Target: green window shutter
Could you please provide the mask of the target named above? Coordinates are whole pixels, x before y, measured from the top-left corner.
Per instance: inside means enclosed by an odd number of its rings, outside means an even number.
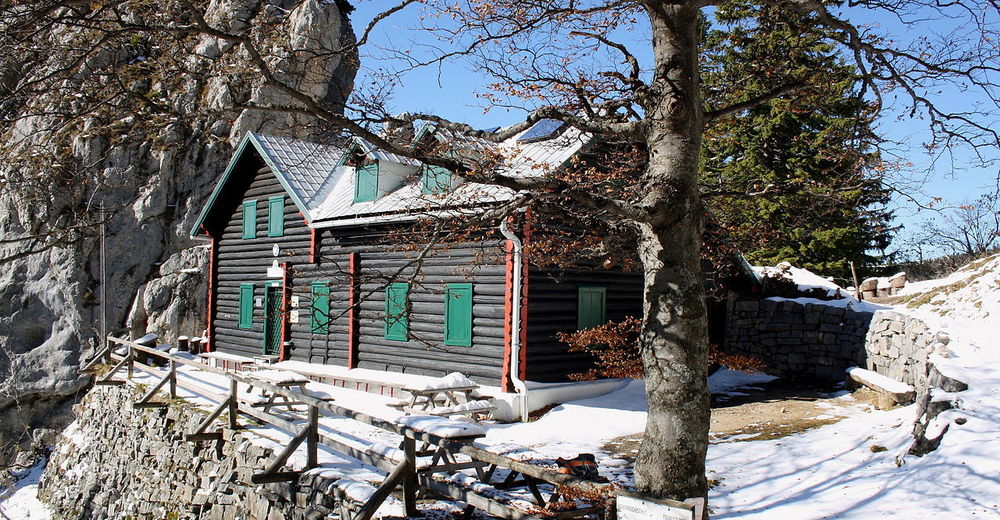
[[[378,163],[376,162],[366,166],[360,166],[356,168],[354,203],[372,201],[377,198],[378,186]]]
[[[327,334],[329,331],[329,300],[330,288],[327,281],[316,281],[311,284],[311,310],[310,329],[312,333]]]
[[[239,315],[239,329],[251,329],[253,321],[253,311],[254,285],[251,283],[240,284]]]
[[[284,210],[284,196],[269,197],[268,206],[268,237],[279,237],[283,236]]]
[[[606,287],[582,286],[578,290],[578,330],[587,329],[602,325],[606,322]]]
[[[423,167],[422,190],[422,194],[429,194],[447,192],[451,187],[451,173],[446,169],[436,166],[427,165]]]
[[[257,200],[249,200],[244,202],[243,203],[243,226],[242,239],[251,239],[256,238],[256,212]]]
[[[409,287],[409,283],[392,283],[386,289],[385,314],[386,323],[384,336],[386,339],[404,341],[408,340],[408,327],[407,302]]]
[[[472,330],[473,322],[472,303],[473,287],[471,283],[456,283],[454,284],[447,284],[445,294],[445,319],[444,344],[450,346],[472,346]]]

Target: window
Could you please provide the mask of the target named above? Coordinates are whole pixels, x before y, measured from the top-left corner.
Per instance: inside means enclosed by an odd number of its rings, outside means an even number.
[[[606,303],[606,287],[582,286],[578,288],[578,330],[591,328],[602,325],[606,322],[606,315],[605,311]]]
[[[392,283],[386,289],[385,314],[386,321],[384,339],[404,341],[408,340],[408,327],[407,304],[409,285],[408,283]]]
[[[355,192],[354,203],[372,201],[377,198],[378,190],[378,162],[372,162],[371,164],[356,166],[355,183]]]
[[[436,166],[425,165],[423,168],[422,189],[422,194],[431,194],[447,192],[451,187],[451,173],[446,169]]]
[[[468,283],[446,284],[445,299],[445,319],[444,344],[450,346],[472,346],[472,327],[473,323],[472,304],[472,284]]]
[[[249,200],[244,202],[243,201],[243,206],[242,239],[251,239],[256,238],[256,210],[257,200]]]
[[[239,301],[239,329],[251,329],[253,320],[253,309],[254,287],[252,283],[240,284]]]
[[[269,197],[268,204],[268,237],[279,237],[283,236],[284,208],[284,196]]]
[[[329,301],[330,289],[328,281],[316,281],[311,284],[311,310],[310,329],[312,333],[325,334],[329,334]]]

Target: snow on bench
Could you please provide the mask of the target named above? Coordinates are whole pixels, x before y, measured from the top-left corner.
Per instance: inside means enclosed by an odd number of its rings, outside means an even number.
[[[907,405],[914,401],[916,393],[912,386],[869,370],[858,367],[847,368],[849,386],[856,388],[860,385],[867,387],[876,392],[879,397],[877,405],[879,409],[890,408],[896,404]]]
[[[440,416],[485,414],[494,410],[497,407],[489,401],[483,400],[476,400],[451,406],[441,406],[433,408],[429,411],[430,414]]]
[[[366,447],[364,451],[369,454],[383,459],[398,463],[405,459],[405,453],[402,449],[385,444],[386,443],[377,442]],[[416,465],[418,469],[430,467],[432,459],[429,457],[416,457]]]
[[[478,424],[455,420],[432,415],[412,415],[398,418],[395,422],[402,426],[411,428],[417,431],[434,435],[438,437],[451,439],[452,438],[471,437],[476,436],[480,437],[486,435],[486,430]]]
[[[246,373],[246,377],[257,379],[277,385],[303,385],[311,381],[308,378],[298,373],[285,370],[268,369],[266,370],[260,370]]]
[[[403,388],[408,391],[413,390],[420,392],[425,392],[449,390],[464,390],[468,388],[473,389],[478,388],[478,384],[462,374],[457,372],[454,372],[436,380],[414,385],[409,385]]]
[[[370,483],[348,478],[344,478],[337,481],[335,485],[339,491],[344,500],[347,500],[358,506],[363,505],[369,501],[375,493],[377,488]],[[375,518],[379,518],[384,516],[401,517],[405,516],[403,503],[398,499],[392,496],[388,496],[377,510]]]

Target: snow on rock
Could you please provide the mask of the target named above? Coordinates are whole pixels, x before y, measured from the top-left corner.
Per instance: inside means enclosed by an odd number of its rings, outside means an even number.
[[[847,370],[848,375],[860,382],[868,386],[873,386],[884,390],[891,393],[902,394],[914,392],[914,388],[907,384],[877,373],[872,371],[856,367]]]
[[[49,520],[52,516],[52,510],[37,498],[38,485],[45,467],[46,461],[44,458],[32,467],[24,470],[12,472],[12,476],[15,480],[11,488],[0,488],[0,518],[5,518],[23,520]]]
[[[396,420],[397,424],[419,431],[445,438],[450,438],[485,435],[486,431],[483,427],[477,424],[429,415],[413,415],[409,416],[401,417]]]
[[[822,277],[806,269],[797,268],[786,262],[782,262],[773,267],[755,267],[756,271],[763,276],[773,278],[786,279],[791,281],[797,285],[801,293],[815,291],[832,298],[841,298],[847,295],[846,291],[830,279]]]

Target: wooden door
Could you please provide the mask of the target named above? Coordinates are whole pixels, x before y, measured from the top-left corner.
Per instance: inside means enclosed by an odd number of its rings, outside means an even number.
[[[281,294],[280,287],[274,286],[266,286],[265,291],[264,314],[264,332],[263,355],[278,355],[280,351],[281,333],[282,326],[281,305]]]

